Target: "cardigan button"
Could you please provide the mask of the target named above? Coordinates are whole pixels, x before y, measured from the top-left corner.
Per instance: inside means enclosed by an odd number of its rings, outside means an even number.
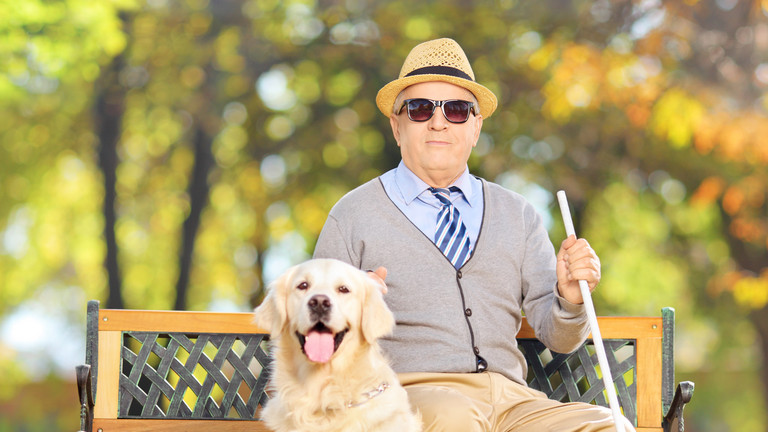
[[[462,273],[461,271],[457,271],[457,276],[460,280],[462,277]]]
[[[472,310],[469,308],[468,307],[465,311],[465,315],[468,317],[472,315]]]
[[[476,372],[481,373],[488,369],[488,364],[486,360],[482,357],[478,355],[476,356],[477,360],[477,367]]]

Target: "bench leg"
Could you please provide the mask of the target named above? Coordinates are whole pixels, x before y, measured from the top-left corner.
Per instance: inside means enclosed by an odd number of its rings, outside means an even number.
[[[78,390],[81,408],[80,409],[80,432],[92,432],[93,414],[94,402],[91,384],[91,369],[90,365],[80,365],[76,367],[76,374]]]
[[[694,383],[690,381],[684,381],[678,384],[672,402],[668,411],[663,420],[663,428],[665,432],[672,432],[671,428],[672,428],[676,419],[678,424],[677,431],[680,432],[684,432],[684,424],[683,411],[685,404],[691,401],[694,389]]]

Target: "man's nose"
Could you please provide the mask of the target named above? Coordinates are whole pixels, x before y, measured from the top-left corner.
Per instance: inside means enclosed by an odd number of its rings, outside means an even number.
[[[440,130],[445,129],[448,125],[449,121],[445,118],[442,107],[435,107],[432,117],[429,120],[429,128],[436,130]]]

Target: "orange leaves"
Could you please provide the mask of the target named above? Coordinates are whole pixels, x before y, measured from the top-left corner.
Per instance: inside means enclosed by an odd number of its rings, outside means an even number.
[[[764,211],[768,186],[763,178],[756,174],[743,178],[729,186],[723,178],[717,177],[710,177],[701,182],[691,199],[694,204],[706,205],[719,200],[724,211],[732,218],[728,229],[731,235],[741,241],[758,245],[768,247],[768,222],[765,218]]]
[[[550,78],[541,90],[546,99],[543,108],[544,114],[560,123],[568,122],[574,114],[580,111],[596,110],[605,105],[612,105],[624,109],[631,124],[639,128],[645,127],[651,117],[651,106],[658,97],[662,87],[659,82],[661,78],[661,64],[657,58],[650,56],[639,56],[610,49],[601,50],[593,46],[571,42],[559,46],[554,42],[548,42],[530,56],[529,65],[532,69],[544,71],[549,68]]]
[[[734,185],[727,189],[723,198],[723,209],[731,215],[735,215],[743,210],[752,209],[760,209],[765,203],[766,185],[762,179],[756,175],[752,175],[744,178]]]
[[[765,238],[768,233],[768,224],[764,216],[763,208],[765,203],[765,197],[767,192],[765,182],[756,176],[751,176],[745,178],[735,185],[727,189],[723,198],[723,209],[734,217],[730,229],[734,236],[747,242],[756,243]]]
[[[715,201],[720,197],[725,186],[725,181],[718,177],[710,177],[701,182],[691,199],[693,203],[705,205],[709,204]]]
[[[744,162],[753,165],[768,165],[768,147],[764,140],[768,133],[768,118],[753,112],[744,112],[726,113],[722,112],[706,115],[695,132],[694,147],[700,153],[705,155],[714,152],[714,155],[722,158],[727,161]]]
[[[553,68],[550,81],[545,84],[542,91],[547,99],[543,107],[544,113],[557,121],[563,123],[569,120],[573,112],[580,109],[599,106],[599,88],[603,74],[600,63],[600,54],[593,48],[585,45],[569,44],[562,49],[559,61]]]
[[[728,188],[723,197],[722,204],[725,211],[733,217],[729,229],[733,236],[748,243],[759,244],[765,241],[768,247],[768,223],[765,219],[763,209],[765,201],[766,186],[755,176],[746,178],[737,184]]]
[[[651,111],[649,107],[643,104],[634,103],[629,105],[626,109],[626,114],[628,118],[632,125],[638,128],[644,127],[647,123],[651,116]]]
[[[765,223],[758,220],[745,217],[736,217],[731,223],[729,228],[733,236],[746,242],[755,243],[766,237],[766,227]]]
[[[750,129],[755,125],[736,120],[735,124],[726,124],[720,132],[719,149],[723,157],[728,160],[736,160],[745,154],[751,137]],[[745,128],[738,126],[745,126]]]
[[[742,207],[744,203],[744,194],[742,190],[737,187],[733,186],[728,188],[728,189],[723,197],[723,207],[725,211],[731,215],[736,215]]]
[[[725,211],[732,214],[733,218],[729,227],[731,234],[738,239],[745,242],[759,245],[768,247],[768,223],[761,211],[763,205],[756,205],[763,200],[758,199],[753,201],[748,199],[750,197],[745,195],[743,190],[733,187],[728,189],[723,199],[723,207]]]
[[[709,294],[715,297],[724,293],[730,293],[738,304],[745,308],[753,310],[760,309],[768,305],[768,267],[764,267],[759,273],[745,271],[731,270],[717,276],[711,279],[709,285],[708,290]]]
[[[705,121],[701,122],[700,126],[696,132],[694,139],[694,148],[700,153],[705,155],[710,153],[719,143],[719,134],[725,122],[725,116],[721,114],[719,115],[708,115]]]

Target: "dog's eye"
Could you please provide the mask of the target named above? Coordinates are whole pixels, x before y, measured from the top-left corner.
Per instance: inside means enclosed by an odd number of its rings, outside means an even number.
[[[339,286],[337,289],[339,293],[346,294],[350,292],[348,288],[347,287],[342,285],[343,286]]]
[[[309,288],[309,284],[305,281],[303,282],[301,282],[296,288],[299,290],[306,290]]]

